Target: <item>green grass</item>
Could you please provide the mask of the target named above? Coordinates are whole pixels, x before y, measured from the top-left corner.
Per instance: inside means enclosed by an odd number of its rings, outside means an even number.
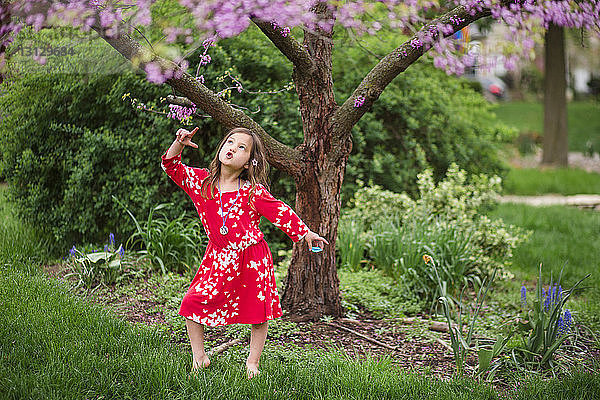
[[[539,195],[549,193],[553,193],[565,195],[584,194],[600,194],[600,174],[572,168],[565,168],[541,170],[537,169],[516,169],[512,168],[509,172],[503,183],[505,194],[522,195]]]
[[[585,102],[574,102],[568,103],[567,109],[568,121],[568,140],[569,150],[583,152],[587,140],[592,140],[597,151],[600,151],[600,102],[587,101]],[[498,104],[495,112],[500,120],[510,126],[516,127],[520,132],[532,132],[543,133],[543,104],[538,102],[534,103],[528,102],[509,102]]]

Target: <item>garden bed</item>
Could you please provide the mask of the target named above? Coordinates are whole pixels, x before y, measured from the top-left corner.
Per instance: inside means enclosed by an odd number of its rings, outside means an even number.
[[[451,342],[448,333],[430,331],[428,322],[419,318],[412,319],[396,318],[376,318],[367,310],[361,307],[359,312],[351,314],[353,318],[322,319],[315,322],[291,322],[287,315],[270,323],[267,345],[290,349],[321,349],[327,351],[340,350],[353,359],[365,360],[368,356],[375,359],[388,358],[392,365],[402,369],[430,374],[443,379],[451,377],[456,371],[452,351],[446,346]],[[171,325],[165,315],[169,308],[163,303],[153,300],[152,283],[147,276],[128,283],[128,291],[117,290],[116,285],[100,286],[92,291],[80,288],[76,290],[77,295],[84,297],[95,303],[101,304],[128,322],[150,326],[159,326],[167,333],[171,342],[180,346],[183,351],[191,351],[187,333]],[[578,325],[579,335],[577,339],[577,358],[590,369],[600,360],[600,351],[595,344],[593,333]],[[224,326],[205,329],[205,338],[207,350],[240,337],[245,338],[243,345],[248,346],[248,330],[240,329],[245,326],[238,325],[236,329],[231,330]],[[48,278],[69,280],[75,286],[76,277],[63,277],[70,272],[68,265],[59,264],[43,266]],[[478,362],[473,353],[467,359],[467,370],[474,371]],[[505,382],[496,382],[500,387],[505,386]],[[573,343],[567,343],[567,347],[573,349]],[[489,313],[496,311],[487,307]]]
[[[390,357],[392,364],[411,370],[425,370],[441,377],[450,377],[454,372],[454,360],[450,350],[434,339],[438,338],[448,343],[450,339],[448,333],[430,332],[424,322],[407,322],[401,319],[376,319],[369,311],[362,309],[351,318],[325,319],[314,322],[291,322],[286,315],[271,323],[267,344],[276,346],[330,350],[340,349],[353,358],[357,359]],[[115,285],[103,286],[91,291],[80,288],[75,291],[78,295],[105,306],[118,316],[132,323],[151,326],[168,324],[163,312],[165,304],[140,298],[152,299],[148,278],[143,278],[135,285],[135,291],[128,294],[115,290]],[[221,344],[235,338],[225,326],[205,329],[206,350],[210,348],[209,343]],[[70,271],[67,265],[44,265],[44,270],[49,278],[69,280],[73,285],[77,282],[75,277],[63,278]],[[166,327],[171,341],[190,351],[189,338],[171,326]],[[341,326],[394,348],[394,350],[382,346],[334,325]],[[294,328],[277,329],[276,323],[291,325]],[[476,361],[472,358],[468,363],[475,367]]]

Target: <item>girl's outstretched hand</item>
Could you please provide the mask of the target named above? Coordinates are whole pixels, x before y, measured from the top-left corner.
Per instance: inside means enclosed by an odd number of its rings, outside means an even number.
[[[176,140],[181,144],[195,148],[198,148],[198,145],[192,142],[191,139],[196,132],[197,132],[199,128],[197,127],[190,132],[185,129],[181,128],[177,131],[176,136]]]
[[[312,249],[314,245],[315,246],[320,248],[323,249],[324,245],[325,244],[329,245],[329,244],[326,239],[325,239],[314,232],[310,231],[305,235],[304,239],[308,242],[309,249]]]

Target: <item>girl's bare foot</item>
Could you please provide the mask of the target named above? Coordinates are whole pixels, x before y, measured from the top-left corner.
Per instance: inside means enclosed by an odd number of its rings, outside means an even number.
[[[254,377],[259,375],[260,373],[259,369],[258,371],[258,364],[246,363],[246,369],[247,377],[248,379],[252,379]]]
[[[199,357],[193,356],[193,361],[192,372],[196,372],[201,369],[204,368],[208,367],[210,364],[210,360],[206,354],[203,355]]]

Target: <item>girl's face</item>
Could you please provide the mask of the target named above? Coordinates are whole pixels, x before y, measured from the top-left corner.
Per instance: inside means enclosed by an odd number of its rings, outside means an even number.
[[[235,170],[241,170],[248,167],[249,160],[251,153],[253,140],[250,135],[243,133],[235,133],[227,138],[220,151],[218,157],[220,162],[225,166]]]

